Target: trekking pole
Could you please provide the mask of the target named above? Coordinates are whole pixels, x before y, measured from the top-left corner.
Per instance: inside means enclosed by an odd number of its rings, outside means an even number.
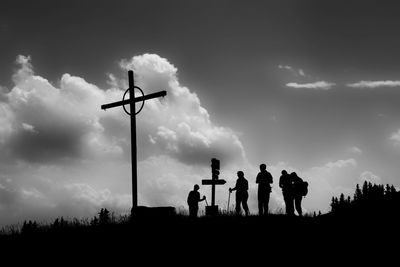
[[[205,199],[206,205],[209,206],[207,200],[208,199]]]
[[[229,210],[230,200],[231,192],[229,189],[228,203],[227,208],[227,212],[229,216]]]

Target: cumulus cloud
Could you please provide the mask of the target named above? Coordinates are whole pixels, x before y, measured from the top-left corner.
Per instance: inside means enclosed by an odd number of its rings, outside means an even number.
[[[146,102],[143,110],[137,117],[138,149],[140,159],[138,163],[138,188],[140,205],[172,205],[176,207],[186,207],[186,196],[195,183],[201,184],[201,180],[210,178],[210,158],[215,157],[221,159],[221,178],[227,180],[226,186],[217,187],[217,203],[223,208],[227,201],[227,186],[234,186],[237,170],[243,170],[250,186],[249,204],[253,212],[257,212],[257,189],[254,181],[259,169],[247,161],[243,146],[234,130],[217,124],[201,103],[199,96],[179,82],[177,68],[166,59],[154,54],[146,54],[120,61],[121,74],[109,74],[111,88],[104,90],[82,78],[65,73],[55,85],[34,72],[30,57],[18,56],[17,63],[19,67],[13,77],[15,85],[9,90],[2,90],[5,101],[0,101],[0,209],[0,224],[15,222],[24,218],[45,219],[57,216],[93,216],[101,206],[118,211],[128,211],[131,204],[130,133],[129,120],[121,107],[103,111],[99,108],[103,104],[120,100],[127,86],[126,69],[135,70],[135,82],[147,93],[166,89],[168,93],[166,99],[153,99]],[[353,183],[350,176],[358,164],[353,158],[326,163],[307,170],[299,170],[282,161],[267,167],[275,177],[271,200],[271,210],[284,206],[282,196],[278,183],[281,170],[295,171],[310,182],[310,194],[304,201],[305,207],[311,210],[329,206],[329,201],[332,194]],[[202,186],[200,191],[210,197],[210,187]]]
[[[400,129],[397,130],[397,131],[391,134],[390,138],[391,142],[392,140],[396,146],[400,146]]]
[[[7,95],[8,101],[0,104],[0,108],[6,116],[2,117],[4,121],[0,122],[7,125],[6,130],[0,131],[0,140],[3,140],[4,146],[13,154],[15,158],[31,162],[45,163],[79,159],[85,153],[96,150],[99,144],[93,141],[100,139],[104,136],[104,128],[99,122],[100,117],[104,116],[99,109],[99,103],[114,99],[121,94],[118,89],[110,89],[105,92],[94,85],[87,83],[84,79],[66,74],[62,76],[59,89],[55,87],[43,77],[35,75],[29,57],[19,56],[16,60],[20,67],[13,77],[15,85]],[[115,151],[112,147],[118,146],[117,142],[104,138],[102,145],[105,151]]]
[[[358,175],[357,170],[358,165],[356,160],[352,158],[340,160],[331,161],[321,165],[313,167],[300,173],[309,183],[309,194],[304,200],[304,204],[312,210],[320,210],[327,213],[329,210],[329,204],[332,196],[336,196],[341,193],[348,194],[352,194],[355,185],[358,181],[357,180]]]
[[[286,86],[291,88],[302,89],[307,89],[324,90],[328,90],[335,86],[335,83],[332,83],[324,81],[316,81],[318,82],[308,83],[297,83],[295,82],[287,83]]]
[[[400,81],[394,80],[375,81],[363,81],[365,80],[354,83],[350,83],[346,84],[348,87],[357,88],[367,88],[371,89],[379,87],[396,87],[400,86]]]
[[[143,155],[139,164],[139,203],[146,205],[184,205],[187,192],[194,184],[207,177],[209,170],[209,162],[212,157],[218,157],[226,164],[237,165],[246,161],[244,149],[236,133],[231,129],[212,122],[210,114],[202,105],[198,96],[180,83],[177,76],[177,68],[166,59],[154,54],[146,54],[121,61],[122,74],[109,74],[109,89],[102,89],[80,77],[65,73],[58,82],[52,83],[35,73],[29,56],[18,56],[16,61],[18,68],[13,76],[14,86],[9,90],[2,87],[0,105],[0,190],[0,224],[8,221],[10,211],[14,211],[13,221],[31,215],[35,218],[47,218],[64,215],[77,216],[92,216],[101,205],[120,210],[129,208],[131,199],[130,190],[130,129],[129,120],[121,107],[104,111],[99,108],[103,104],[120,100],[128,83],[125,78],[127,69],[135,69],[137,84],[147,93],[163,90],[169,91],[166,99],[147,100],[143,110],[137,117],[139,156]]]
[[[167,90],[168,94],[166,98],[161,100],[155,100],[146,102],[143,113],[138,118],[147,133],[152,143],[160,148],[171,156],[183,162],[193,164],[208,164],[211,157],[223,158],[226,161],[243,161],[246,157],[243,146],[237,135],[232,129],[218,125],[211,121],[208,111],[203,107],[197,94],[191,91],[186,87],[180,84],[177,75],[177,68],[166,59],[154,54],[145,54],[143,55],[134,57],[129,60],[122,60],[120,64],[124,70],[133,69],[135,72],[139,86],[147,92],[153,92],[161,90]]]
[[[8,97],[7,95],[8,91],[6,87],[0,85],[0,102],[6,102],[8,101]]]

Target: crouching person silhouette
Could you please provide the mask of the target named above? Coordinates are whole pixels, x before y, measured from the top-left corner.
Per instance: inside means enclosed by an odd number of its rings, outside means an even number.
[[[238,178],[236,182],[236,184],[234,188],[229,188],[229,192],[235,191],[236,189],[236,214],[239,215],[241,211],[241,205],[242,205],[245,212],[246,216],[249,215],[249,209],[247,204],[248,196],[248,181],[245,179],[244,174],[242,171],[238,171],[237,174]]]
[[[302,216],[302,209],[301,204],[303,196],[305,196],[306,193],[304,191],[304,184],[308,184],[307,185],[309,184],[305,182],[294,172],[289,175],[291,176],[293,183],[293,193],[295,208],[297,212],[300,217]]]
[[[206,198],[204,195],[202,199],[200,199],[200,194],[198,191],[200,187],[198,186],[200,185],[195,184],[193,190],[189,192],[188,198],[187,199],[187,203],[189,207],[189,217],[192,218],[197,218],[198,211],[199,207],[198,208],[198,203],[205,200]]]
[[[289,175],[286,170],[282,170],[281,174],[282,174],[279,181],[279,186],[281,187],[284,200],[286,209],[286,214],[290,216],[294,215],[294,201],[293,190],[292,175]]]

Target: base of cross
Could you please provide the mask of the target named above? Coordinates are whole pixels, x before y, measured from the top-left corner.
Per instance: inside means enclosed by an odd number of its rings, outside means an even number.
[[[219,213],[218,205],[213,205],[215,206],[206,206],[205,208],[206,216],[217,216]]]
[[[170,206],[162,207],[153,207],[139,206],[135,209],[134,213],[132,208],[131,213],[131,217],[134,218],[154,218],[163,217],[163,218],[176,216],[176,212],[175,207]]]

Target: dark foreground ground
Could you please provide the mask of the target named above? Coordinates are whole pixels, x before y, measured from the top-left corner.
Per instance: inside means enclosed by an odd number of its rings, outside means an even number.
[[[211,218],[207,217],[191,220],[186,216],[143,218],[136,218],[129,222],[99,226],[72,227],[34,231],[29,233],[0,236],[1,255],[3,259],[43,261],[55,257],[58,263],[77,260],[82,257],[93,264],[110,262],[142,266],[158,262],[169,265],[205,264],[216,261],[226,265],[240,262],[255,263],[259,261],[265,265],[272,261],[277,261],[281,264],[294,263],[303,265],[316,264],[322,259],[324,264],[337,262],[349,263],[350,260],[360,263],[378,259],[382,265],[387,260],[397,260],[399,252],[400,220],[395,217],[378,218],[371,216],[356,217],[323,215],[323,216],[299,218],[289,218],[283,215],[272,215],[265,217],[252,216],[248,217],[224,216]]]

